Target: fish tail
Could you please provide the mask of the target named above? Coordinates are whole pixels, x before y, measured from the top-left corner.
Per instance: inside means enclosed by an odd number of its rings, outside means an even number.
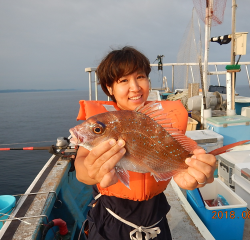
[[[220,148],[214,150],[208,153],[211,154],[212,154],[216,156],[217,155],[230,151],[230,149],[236,146],[238,146],[250,141],[250,140],[245,140],[241,141],[227,145]]]

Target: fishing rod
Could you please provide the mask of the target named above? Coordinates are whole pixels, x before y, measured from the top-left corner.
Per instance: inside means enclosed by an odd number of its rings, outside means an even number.
[[[31,147],[15,148],[0,148],[0,151],[18,150],[50,150],[52,146],[53,149],[60,149],[58,150],[65,149],[75,149],[75,147],[69,146],[64,147],[60,146],[56,146],[52,145],[51,146],[35,147]]]
[[[70,140],[68,138],[64,137],[58,137],[57,139],[56,146],[54,145],[49,146],[35,147],[29,147],[11,148],[0,148],[0,151],[4,151],[19,150],[47,150],[51,153],[54,154],[59,153],[55,150],[70,149],[75,149],[78,147],[69,146]]]
[[[69,160],[71,161],[71,165],[70,172],[75,170],[74,165],[74,161],[76,157],[79,146],[69,146],[70,141],[69,140],[68,138],[62,137],[58,137],[57,140],[56,147],[55,145],[38,147],[30,147],[12,148],[0,148],[0,151],[25,150],[48,150],[48,152],[54,155],[58,156],[63,160]],[[70,150],[68,149],[72,149],[72,151],[63,151],[66,150]]]
[[[78,149],[78,146],[56,146],[52,145],[50,146],[36,147],[32,147],[14,148],[0,148],[0,151],[4,151],[21,150],[48,150],[48,152],[54,155],[61,157],[63,159],[68,159],[69,155],[71,157],[73,154],[75,157]],[[63,151],[57,151],[60,150],[66,150],[68,149],[72,149],[76,151],[71,151],[67,152]]]

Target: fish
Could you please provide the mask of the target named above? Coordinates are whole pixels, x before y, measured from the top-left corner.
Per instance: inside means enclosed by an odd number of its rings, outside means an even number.
[[[90,151],[100,143],[112,138],[117,140],[122,139],[125,141],[125,146],[126,152],[122,159],[116,164],[115,169],[119,179],[123,183],[129,188],[129,175],[128,171],[143,173],[151,173],[154,177],[156,181],[166,181],[178,173],[188,168],[185,159],[192,156],[192,152],[199,147],[196,142],[184,134],[178,129],[173,127],[172,119],[168,117],[168,114],[163,112],[162,106],[160,102],[152,102],[146,105],[142,104],[133,111],[129,110],[112,111],[99,114],[92,116],[82,123],[69,130],[72,137],[71,142],[77,145],[82,146]],[[228,150],[228,146],[213,153],[219,154]]]

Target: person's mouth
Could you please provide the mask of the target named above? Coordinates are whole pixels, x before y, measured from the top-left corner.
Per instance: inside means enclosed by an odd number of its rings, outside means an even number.
[[[132,97],[128,98],[131,100],[137,100],[141,98],[143,96],[141,95]]]

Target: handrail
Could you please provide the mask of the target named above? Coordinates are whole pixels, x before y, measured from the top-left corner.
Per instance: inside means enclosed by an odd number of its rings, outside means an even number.
[[[164,63],[161,65],[166,66],[171,66],[173,65],[178,66],[193,65],[191,66],[199,65],[199,63]],[[229,65],[232,63],[228,62],[209,62],[208,65]],[[239,66],[240,65],[250,65],[250,62],[240,62]],[[156,67],[159,65],[157,64],[150,64],[150,66],[154,66]],[[202,64],[203,66],[203,63]]]
[[[89,74],[89,100],[92,100],[92,82],[94,82],[95,88],[95,100],[98,100],[98,88],[97,84],[98,80],[96,73],[96,71],[97,67],[87,67],[89,68],[85,68],[85,72],[88,72]],[[200,64],[198,63],[163,63],[162,66],[165,67],[172,67],[172,92],[174,89],[174,67],[177,66],[185,66],[189,67],[193,78],[193,71],[192,66],[197,66]],[[218,84],[220,87],[220,82],[219,75],[226,74],[226,71],[218,71],[217,68],[218,65],[229,65],[232,63],[228,62],[209,62],[208,65],[214,65],[215,69],[215,71],[210,71],[206,74],[211,75],[216,75],[217,77]],[[248,70],[248,65],[250,65],[250,62],[240,62],[240,65],[245,65],[247,78],[250,86],[250,78]],[[90,73],[95,72],[94,81],[92,81],[92,77]],[[158,67],[158,64],[150,64],[151,67]],[[188,67],[187,70],[188,72]]]

